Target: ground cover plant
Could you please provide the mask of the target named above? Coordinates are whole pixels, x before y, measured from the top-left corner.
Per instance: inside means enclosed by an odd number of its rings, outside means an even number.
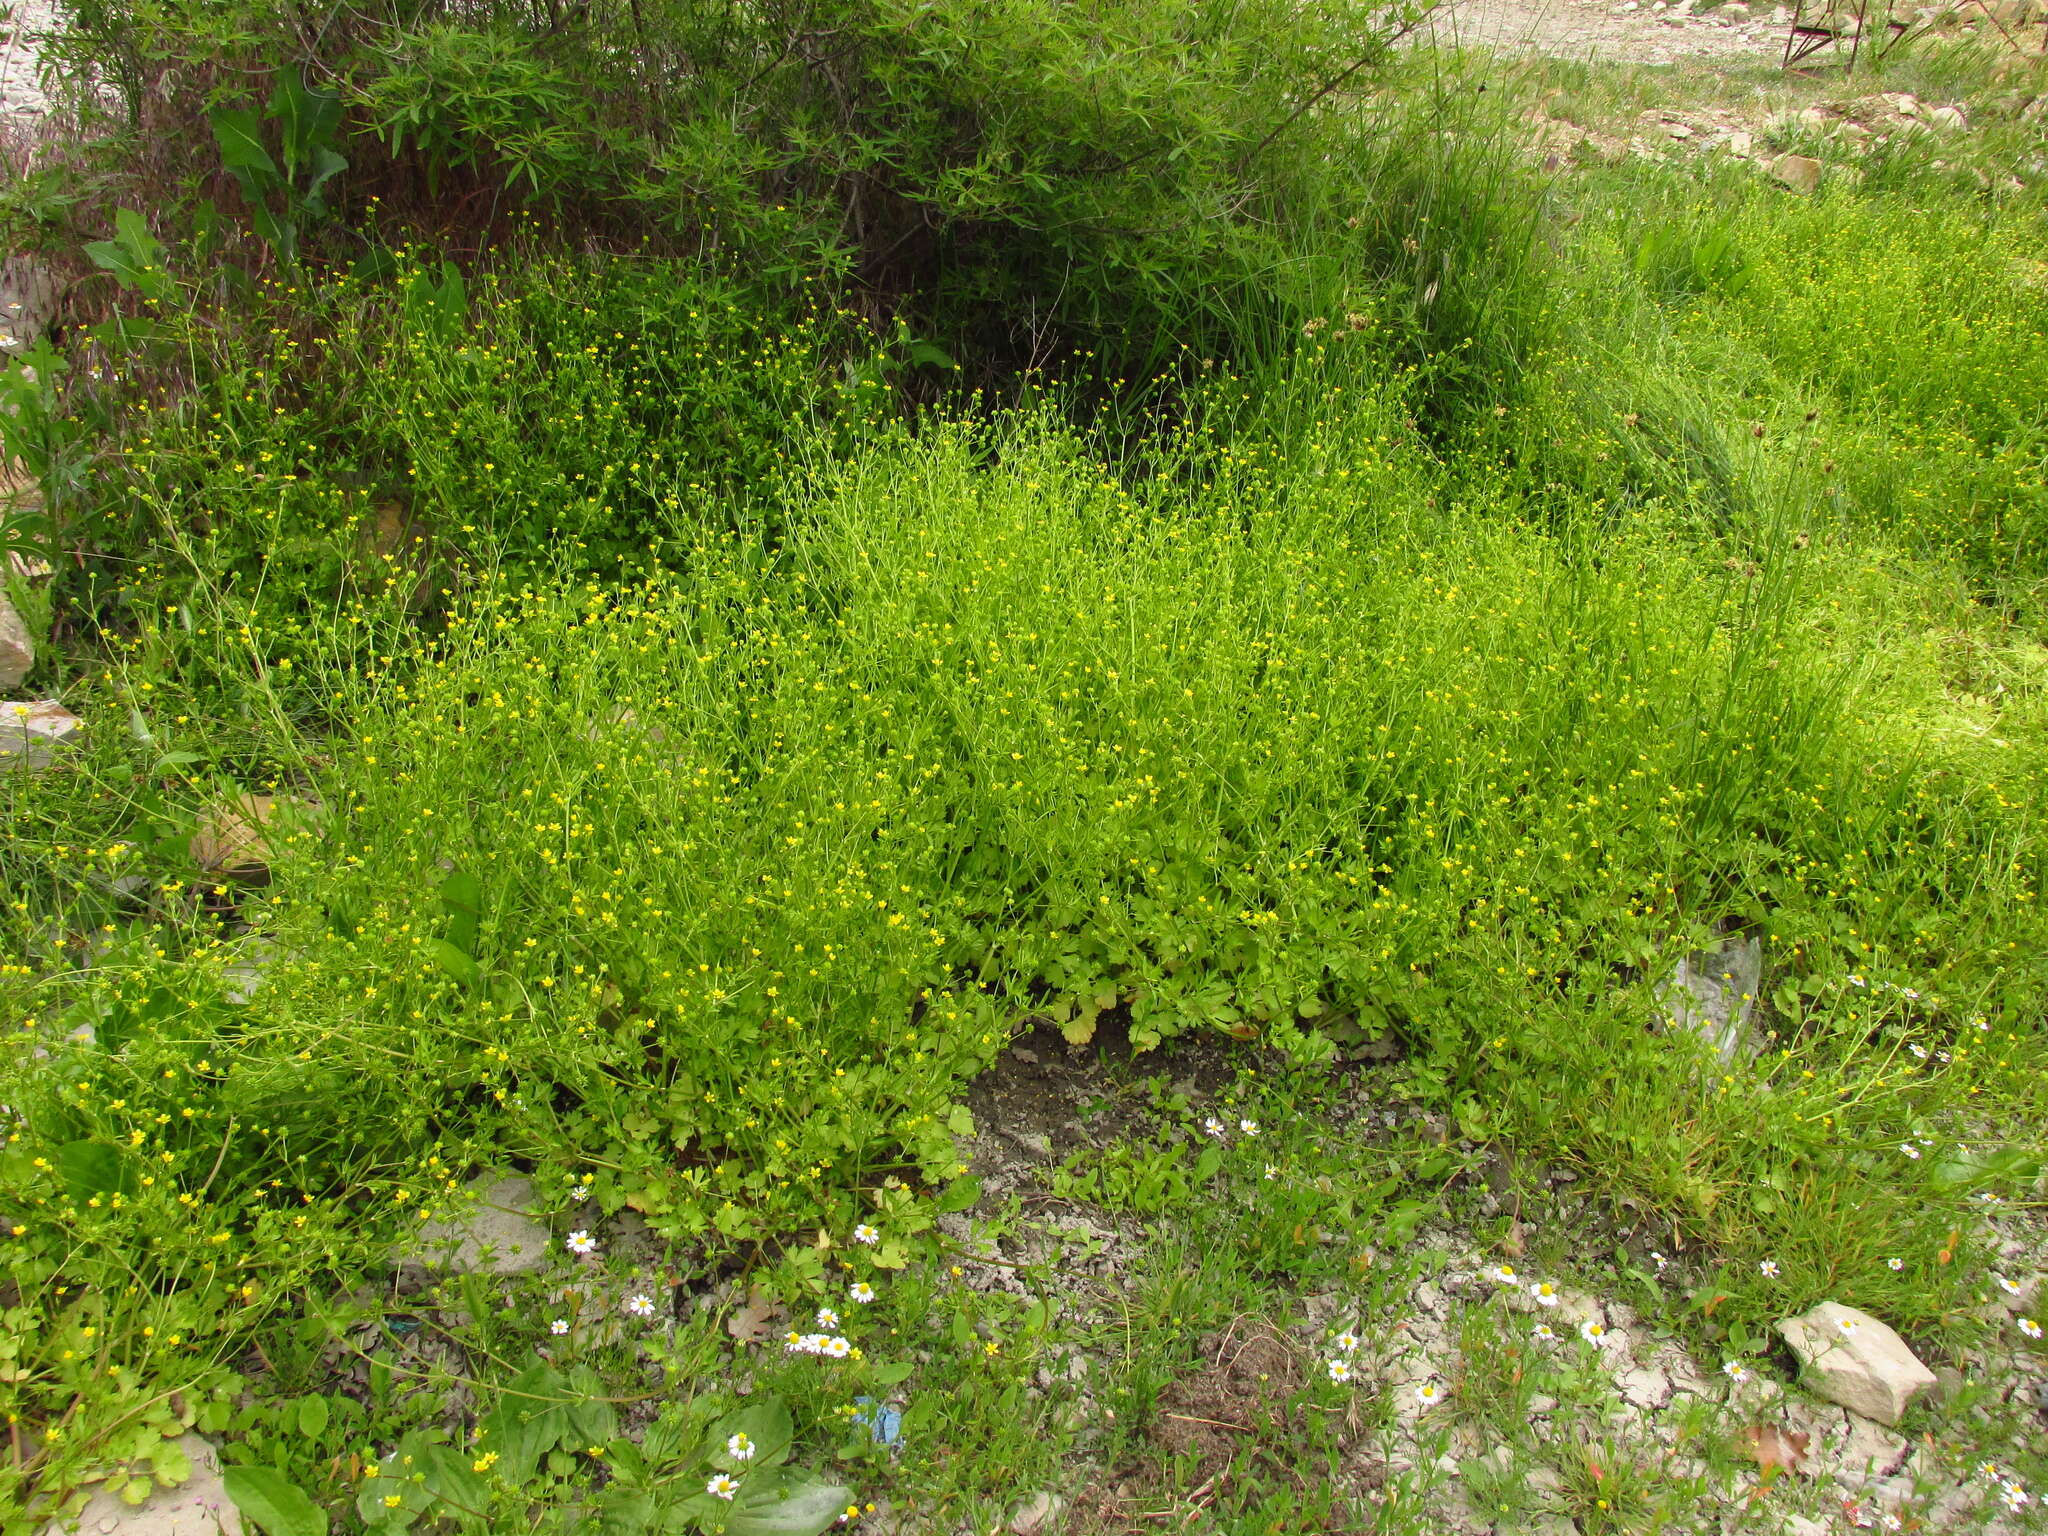
[[[1966,1518],[2021,1511],[2041,1453],[2023,1401],[1990,1413],[1977,1361],[2027,1359],[2012,1225],[2038,1195],[2048,658],[2040,633],[2040,198],[1882,164],[1807,201],[1736,166],[1613,165],[1556,186],[1530,176],[1513,109],[1432,54],[1389,64],[1380,30],[1342,32],[1370,65],[1301,105],[1197,16],[1202,68],[1118,75],[1183,115],[1155,128],[1197,167],[1109,230],[1125,167],[1038,157],[963,173],[949,33],[860,21],[876,117],[936,161],[792,114],[750,176],[806,220],[880,206],[832,179],[889,166],[888,208],[925,204],[928,266],[845,260],[761,224],[770,202],[690,214],[743,259],[577,198],[648,145],[541,178],[474,121],[367,125],[429,58],[544,84],[553,155],[642,109],[574,94],[515,28],[383,18],[318,90],[293,75],[180,151],[248,207],[147,220],[100,203],[71,327],[10,371],[7,447],[44,490],[15,532],[60,569],[8,582],[42,645],[32,678],[85,722],[49,760],[6,770],[1,1178],[5,1530],[196,1476],[194,1429],[221,1447],[227,1496],[262,1530],[619,1529],[1019,1528],[1417,1529],[1569,1517],[1581,1531],[1684,1527],[1718,1506],[1772,1530],[1784,1466],[1740,1438],[1785,1402],[1770,1326],[1821,1299],[1858,1305],[1972,1380],[1914,1420],[1931,1468],[1991,1458]],[[1034,14],[980,18],[1038,65],[977,89],[1006,127],[1152,109],[1052,93],[1084,39]],[[387,243],[404,177],[527,188],[546,213]],[[1674,967],[1754,943],[1761,979],[1727,1048],[1671,1016]],[[131,92],[190,39],[111,9],[73,34]],[[1242,152],[1299,121],[1358,152],[1315,196]],[[1653,1343],[1709,1362],[1660,1448],[1632,1428]],[[511,1200],[533,1251],[429,1264],[433,1236]],[[1094,1063],[1057,1118],[1023,1119],[1003,1086],[1053,1054]],[[1609,1295],[1554,1326],[1520,1268],[1566,1278],[1600,1250]],[[1195,236],[1226,160],[1266,213]],[[1018,294],[1058,266],[1076,290],[1034,318]],[[473,76],[448,110],[498,110]],[[1310,80],[1349,68],[1332,31]]]

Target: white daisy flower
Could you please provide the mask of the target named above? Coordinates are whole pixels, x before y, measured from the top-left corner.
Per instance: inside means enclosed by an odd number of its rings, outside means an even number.
[[[1221,1138],[1225,1135],[1226,1129],[1223,1122],[1214,1116],[1206,1118],[1203,1122],[1203,1130],[1212,1137]]]
[[[1560,1301],[1560,1294],[1553,1282],[1543,1281],[1531,1285],[1530,1294],[1539,1305],[1547,1308],[1557,1306]]]
[[[2024,1335],[2031,1339],[2040,1339],[2044,1333],[2041,1324],[2030,1318],[2022,1317],[2016,1320],[2017,1326]]]
[[[1503,1263],[1492,1268],[1488,1273],[1490,1278],[1501,1285],[1514,1286],[1520,1285],[1520,1276],[1511,1265]]]
[[[840,1316],[836,1310],[828,1307],[817,1310],[815,1322],[819,1328],[828,1331],[836,1331],[840,1326]]]
[[[756,1452],[756,1445],[745,1432],[737,1432],[729,1437],[726,1443],[726,1453],[732,1460],[743,1461],[752,1459]]]
[[[550,1322],[549,1326],[551,1334],[558,1336],[565,1335],[570,1331],[570,1323],[565,1319],[555,1319]]]
[[[1887,1268],[1895,1272],[1903,1271],[1904,1266],[1904,1259],[1897,1257],[1892,1257],[1887,1260]]]
[[[1603,1345],[1608,1335],[1607,1327],[1596,1320],[1588,1319],[1579,1325],[1579,1332],[1582,1338],[1590,1344],[1597,1346]]]
[[[1762,1276],[1769,1279],[1779,1278],[1780,1270],[1776,1261],[1767,1259],[1760,1262],[1759,1271]]]
[[[1265,1165],[1263,1176],[1266,1181],[1277,1181],[1280,1176],[1281,1170],[1277,1164],[1269,1163]]]
[[[575,1203],[582,1203],[588,1200],[592,1192],[591,1186],[583,1183],[571,1188],[570,1197]]]
[[[877,1229],[871,1225],[863,1223],[854,1227],[853,1236],[856,1241],[865,1245],[873,1245],[878,1244],[880,1235]]]
[[[738,1482],[728,1475],[721,1473],[712,1477],[705,1486],[705,1491],[719,1498],[729,1501],[733,1499],[739,1488]]]
[[[1326,1368],[1329,1380],[1340,1384],[1351,1381],[1354,1369],[1348,1360],[1340,1358],[1328,1361]]]
[[[1751,1380],[1753,1375],[1750,1369],[1740,1361],[1732,1359],[1724,1362],[1723,1371],[1734,1384],[1741,1385]]]
[[[1414,1395],[1417,1402],[1425,1408],[1432,1407],[1442,1400],[1443,1390],[1439,1383],[1432,1381],[1425,1381],[1416,1386]]]
[[[2021,1284],[2006,1277],[1994,1275],[1994,1280],[1997,1286],[2009,1296],[2017,1297],[2022,1294],[2024,1288]]]
[[[566,1240],[566,1245],[571,1252],[580,1257],[587,1257],[595,1253],[600,1245],[585,1229],[570,1232]]]
[[[823,1339],[819,1352],[830,1359],[845,1359],[851,1351],[849,1340],[837,1335]]]
[[[1534,1338],[1541,1342],[1554,1342],[1558,1337],[1553,1327],[1548,1323],[1540,1321],[1534,1324],[1532,1331]]]
[[[876,1298],[876,1293],[872,1285],[864,1281],[854,1283],[849,1289],[849,1296],[855,1303],[866,1304],[873,1302]]]
[[[644,1318],[652,1317],[656,1310],[654,1301],[646,1294],[635,1294],[626,1301],[625,1308],[633,1316]]]
[[[1354,1354],[1360,1347],[1361,1341],[1358,1335],[1347,1329],[1337,1335],[1333,1341],[1334,1347],[1346,1355]]]
[[[1239,1129],[1241,1134],[1247,1137],[1255,1137],[1259,1135],[1260,1129],[1258,1122],[1253,1119],[1246,1118],[1239,1121]]]
[[[1901,1145],[1900,1149],[1909,1159],[1918,1160],[1922,1155],[1919,1147],[1910,1142]]]
[[[2010,1511],[2017,1511],[2025,1506],[2031,1501],[2031,1497],[2023,1485],[2015,1480],[2007,1479],[2000,1483],[1999,1497]]]
[[[1668,1258],[1661,1251],[1652,1251],[1650,1256],[1656,1267],[1657,1272],[1661,1274],[1668,1268],[1669,1262]]]
[[[1838,1332],[1845,1338],[1853,1337],[1858,1332],[1860,1325],[1855,1319],[1846,1316],[1835,1319],[1835,1325]]]

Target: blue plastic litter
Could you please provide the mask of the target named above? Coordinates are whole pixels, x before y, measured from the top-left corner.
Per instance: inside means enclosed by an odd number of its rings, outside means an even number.
[[[873,1442],[887,1446],[894,1446],[900,1440],[902,1414],[899,1410],[886,1404],[878,1404],[870,1396],[860,1396],[855,1399],[856,1410],[852,1417],[854,1423],[868,1428]]]

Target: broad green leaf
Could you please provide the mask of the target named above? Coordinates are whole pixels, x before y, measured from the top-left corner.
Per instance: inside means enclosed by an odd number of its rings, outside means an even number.
[[[608,1399],[606,1385],[597,1372],[586,1366],[571,1372],[569,1383],[572,1399],[565,1410],[581,1447],[603,1445],[616,1437],[618,1430],[617,1411]]]
[[[248,192],[253,185],[258,193],[274,186],[278,178],[278,167],[263,145],[259,119],[252,110],[237,108],[217,108],[208,116],[223,158],[223,165]]]
[[[464,954],[473,956],[482,903],[481,885],[475,875],[459,870],[448,875],[439,888],[438,895],[442,910],[449,923],[447,941]]]
[[[427,1487],[442,1499],[473,1514],[483,1514],[489,1500],[488,1492],[481,1476],[474,1470],[471,1459],[458,1449],[438,1444],[427,1448],[424,1455]]]
[[[324,1396],[312,1395],[300,1400],[297,1411],[297,1424],[301,1435],[309,1439],[318,1439],[324,1432],[330,1419],[330,1405]]]
[[[109,1145],[92,1141],[75,1141],[58,1147],[51,1157],[59,1178],[73,1198],[84,1199],[125,1190],[132,1181],[131,1171],[117,1149]]]
[[[150,233],[142,216],[132,210],[123,209],[115,212],[116,236],[113,240],[88,243],[84,248],[90,260],[113,275],[122,286],[140,292],[150,299],[163,300],[171,294],[171,281],[161,265],[162,246]]]
[[[424,941],[421,950],[447,974],[466,987],[475,987],[480,974],[475,959],[446,940],[437,938]]]
[[[730,1472],[765,1470],[778,1464],[786,1457],[794,1436],[793,1422],[787,1408],[779,1398],[767,1396],[721,1418],[708,1430],[705,1455],[715,1464]],[[733,1435],[746,1434],[753,1445],[753,1456],[738,1461],[727,1454],[727,1446]]]
[[[326,1536],[329,1526],[327,1514],[300,1489],[274,1469],[261,1466],[230,1466],[223,1474],[224,1487],[240,1513],[268,1536]]]
[[[850,1487],[820,1482],[799,1472],[778,1481],[780,1485],[760,1486],[767,1480],[755,1479],[752,1488],[745,1482],[724,1525],[728,1536],[818,1536],[838,1519],[854,1499]]]
[[[981,1182],[972,1176],[962,1176],[950,1181],[937,1202],[937,1209],[944,1214],[968,1210],[979,1200],[981,1193]]]

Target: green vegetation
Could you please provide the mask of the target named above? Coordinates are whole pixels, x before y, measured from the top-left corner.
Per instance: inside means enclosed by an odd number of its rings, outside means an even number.
[[[1937,1357],[1982,1337],[1988,1214],[2037,1197],[2048,929],[2040,910],[2048,791],[2048,311],[2042,194],[1907,146],[1799,198],[1742,163],[1636,161],[1539,176],[1516,125],[1542,70],[1481,95],[1469,61],[1391,47],[1404,18],[1346,7],[1172,7],[477,8],[462,21],[374,5],[314,43],[267,5],[210,15],[80,2],[65,51],[111,84],[5,212],[78,276],[73,323],[7,372],[0,438],[42,490],[4,529],[59,570],[8,588],[42,644],[30,683],[86,722],[46,767],[4,769],[0,1238],[0,1532],[28,1532],[102,1483],[129,1498],[184,1479],[183,1429],[222,1439],[234,1498],[260,1529],[813,1531],[879,1497],[984,1529],[1079,1445],[1123,1487],[1091,1519],[1185,1493],[1213,1530],[1429,1529],[1436,1450],[1394,1463],[1420,1377],[1368,1405],[1288,1334],[1308,1293],[1369,1334],[1447,1259],[1417,1234],[1451,1214],[1519,1260],[1523,1224],[1471,1196],[1483,1163],[1562,1169],[1637,1224],[1610,1242],[1635,1306],[1696,1347],[1760,1364],[1773,1320],[1826,1297],[1864,1307]],[[1451,1413],[1506,1448],[1463,1496],[1522,1514],[1531,1398],[1586,1426],[1556,1495],[1584,1531],[1653,1529],[1743,1462],[1699,1423],[1703,1471],[1608,1444],[1601,1371],[1479,1302],[1460,1304]],[[985,1244],[1028,1223],[975,1178],[970,1086],[1031,1028],[1091,1051],[1122,1128],[1043,1171],[1043,1193],[1123,1224],[1013,1262]],[[390,1279],[396,1255],[501,1170],[531,1178],[552,1253],[531,1275]],[[1751,938],[1764,956],[1751,1039],[1728,1060],[1666,1016],[1680,959]],[[1363,1052],[1409,1129],[1379,1133],[1345,1099]],[[1119,1302],[1058,1291],[1062,1263],[1111,1251]],[[1291,1427],[1219,1448],[1178,1424],[1236,1424],[1225,1408]],[[1371,1515],[1337,1469],[1381,1446]],[[1175,1083],[1175,1062],[1235,1052],[1207,1089]],[[1551,1227],[1534,1255],[1561,1273],[1575,1254]]]

